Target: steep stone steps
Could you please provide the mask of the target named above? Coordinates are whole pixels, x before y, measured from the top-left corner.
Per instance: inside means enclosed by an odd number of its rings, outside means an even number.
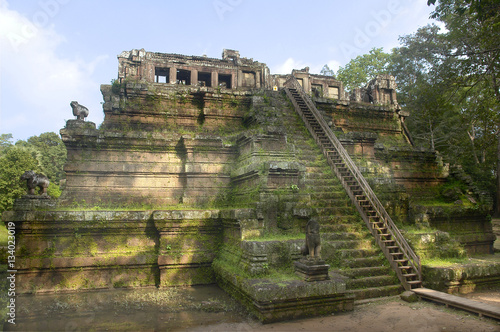
[[[345,193],[340,191],[333,191],[315,192],[313,191],[310,195],[312,199],[316,201],[323,200],[336,200],[345,198]]]
[[[381,275],[379,276],[365,276],[361,278],[357,279],[350,279],[346,282],[346,286],[350,289],[359,289],[377,287],[386,286],[390,286],[394,284],[394,277],[387,275]]]
[[[347,249],[369,249],[373,246],[373,242],[369,239],[357,239],[355,240],[348,240],[322,241],[322,257],[326,260],[330,260],[334,261],[337,257],[338,253],[338,250]],[[348,264],[347,260],[343,263]],[[327,234],[323,234],[322,238]],[[348,265],[345,267],[349,267]]]
[[[329,223],[327,224],[321,224],[320,227],[320,232],[323,233],[329,233],[336,232],[334,233],[353,232],[361,233],[363,232],[358,225],[354,224],[342,224],[338,223],[332,224],[333,223]]]
[[[342,184],[352,203],[356,208],[372,235],[373,244],[377,243],[384,255],[386,264],[390,264],[392,270],[406,289],[421,287],[420,266],[419,260],[397,229],[390,217],[352,161],[342,145],[328,127],[323,116],[317,109],[314,104],[296,79],[291,75],[285,85],[285,91],[300,118],[304,123],[310,133],[326,156],[327,164],[336,175],[342,179]],[[316,160],[308,167],[308,171],[315,167],[325,165],[321,160]],[[362,264],[373,259],[360,259],[350,261]],[[348,262],[338,263],[347,266]],[[374,286],[367,283],[367,287]]]
[[[354,215],[339,215],[321,216],[321,215],[317,217],[320,224],[341,224],[358,223],[359,221],[359,217]]]
[[[375,267],[379,267],[384,265],[385,264],[385,260],[384,258],[377,255],[376,256],[364,257],[349,259],[346,260],[345,265],[346,265],[350,268],[356,268]]]
[[[315,201],[317,202],[316,206],[320,208],[323,207],[339,206],[341,207],[346,206],[346,200],[343,198],[325,198],[323,199]]]
[[[337,192],[345,194],[344,195],[344,197],[346,197],[345,193],[339,184],[327,179],[324,179],[320,177],[311,178],[306,176],[303,183],[315,190],[313,192],[323,191],[320,189],[324,189],[327,191],[333,191]],[[325,189],[320,187],[325,186]]]
[[[335,192],[342,193],[341,188],[337,187],[339,186],[335,184],[331,184],[329,185],[324,183],[316,180],[312,182],[312,183],[308,181],[304,183],[313,188],[309,188],[314,190],[312,191],[314,192]],[[344,191],[343,196],[347,198],[349,197],[346,197],[345,192]]]
[[[324,232],[321,236],[322,241],[337,241],[348,240],[365,239],[367,238],[366,234],[364,234],[357,232]]]
[[[341,215],[353,213],[352,207],[348,206],[340,206],[336,204],[336,205],[331,206],[327,207],[318,207],[313,209],[315,213],[319,214],[320,215]]]
[[[359,279],[360,277],[373,276],[385,275],[389,275],[391,270],[389,266],[371,266],[367,267],[363,267],[347,269],[342,271],[337,271],[343,274],[342,275],[349,277],[353,279]]]
[[[395,289],[399,291],[400,286],[395,284],[395,276],[381,257],[381,250],[374,244],[373,239],[340,182],[332,173],[326,160],[318,147],[307,143],[312,138],[305,128],[302,121],[293,110],[283,110],[283,118],[287,131],[287,141],[295,145],[296,157],[306,168],[303,191],[309,194],[313,208],[321,225],[322,251],[322,257],[332,265],[332,271],[336,271],[346,276],[348,290],[349,289],[356,293],[356,298],[366,298],[393,295]]]
[[[347,292],[354,295],[356,301],[367,299],[382,297],[393,296],[400,294],[404,290],[402,286],[398,284],[394,283],[391,285],[376,287],[370,287],[354,289],[350,287],[352,285],[346,286],[348,290]]]

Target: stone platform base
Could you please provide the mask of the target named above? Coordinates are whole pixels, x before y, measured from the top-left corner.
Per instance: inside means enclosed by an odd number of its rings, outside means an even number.
[[[329,280],[310,282],[300,280],[280,281],[275,281],[264,279],[246,279],[236,275],[231,271],[225,270],[221,264],[215,263],[213,265],[219,286],[238,300],[255,316],[264,323],[268,323],[306,317],[325,315],[333,312],[354,310],[354,296],[346,293],[345,281],[339,280]]]
[[[29,211],[39,209],[49,209],[57,207],[57,201],[46,194],[41,195],[25,195],[15,201],[14,206],[14,210],[22,210]]]
[[[469,259],[469,262],[465,264],[455,264],[451,266],[441,267],[432,267],[425,265],[422,266],[422,271],[424,278],[423,286],[429,288],[451,294],[458,293],[467,294],[479,289],[497,288],[500,284],[500,255],[497,254],[493,255],[487,255]]]
[[[316,259],[314,260],[304,258],[294,262],[295,269],[295,273],[306,281],[310,282],[311,281],[320,281],[329,279],[328,274],[329,265],[326,264],[325,261]]]

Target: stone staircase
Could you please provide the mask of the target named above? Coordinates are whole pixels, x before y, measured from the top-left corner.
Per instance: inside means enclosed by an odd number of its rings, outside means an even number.
[[[383,256],[382,251],[376,245],[369,232],[364,225],[362,219],[351,202],[340,182],[332,173],[326,160],[318,147],[311,138],[301,119],[293,109],[283,107],[283,121],[287,131],[287,141],[295,145],[297,159],[306,166],[304,186],[300,191],[309,194],[311,202],[311,208],[315,210],[321,225],[322,247],[322,256],[331,266],[331,278],[338,277],[345,278],[348,291],[355,294],[357,300],[398,294],[402,289],[395,274]]]
[[[391,268],[396,274],[402,285],[406,290],[421,287],[421,280],[420,261],[397,228],[362,175],[359,170],[326,123],[315,106],[294,77],[290,76],[285,85],[285,90],[295,109],[320,148],[330,168],[334,172],[336,177],[348,196],[352,206],[355,207],[365,224],[374,241],[382,251],[385,261],[389,263]],[[377,283],[384,282],[382,277],[368,277],[363,281],[349,281],[348,286],[353,288],[357,285],[372,286]],[[345,261],[359,264],[350,266],[351,271],[364,267],[361,262],[365,261],[364,256]],[[355,239],[348,239],[353,234],[344,234],[343,240],[346,245],[355,241]],[[359,295],[358,298],[369,295]],[[361,273],[363,269],[355,272]],[[352,245],[350,249],[356,249]]]

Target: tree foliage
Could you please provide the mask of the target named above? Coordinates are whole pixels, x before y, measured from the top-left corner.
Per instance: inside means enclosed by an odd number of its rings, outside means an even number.
[[[334,70],[330,69],[328,65],[326,63],[321,70],[319,75],[330,76],[334,77],[335,75]]]
[[[383,48],[373,48],[368,54],[360,55],[353,59],[343,67],[339,67],[337,74],[337,78],[344,83],[345,88],[349,91],[355,88],[359,88],[365,86],[368,82],[370,80],[379,74],[385,74],[389,73],[388,71],[390,59],[390,54],[383,52]]]
[[[13,144],[11,134],[0,134],[0,212],[10,209],[16,198],[21,196],[26,193],[26,183],[20,180],[20,176],[27,170],[31,170],[45,175],[50,179],[50,184],[48,190],[48,194],[53,197],[58,197],[60,194],[59,186],[60,180],[64,178],[64,173],[63,169],[67,156],[65,145],[57,134],[51,132],[32,137],[25,141],[20,140]]]
[[[338,71],[337,76],[348,89],[364,86],[374,75],[387,73],[395,76],[398,86],[398,102],[411,114],[406,123],[416,144],[421,147],[439,151],[448,163],[461,165],[483,188],[493,192],[500,192],[500,167],[500,2],[496,0],[429,0],[428,3],[436,6],[432,16],[444,25],[444,29],[433,24],[419,29],[414,33],[400,38],[400,47],[393,49],[391,54],[382,53],[382,49],[372,49],[370,53],[356,57]],[[497,177],[497,189],[493,188]],[[500,207],[500,199],[496,206]]]
[[[434,58],[438,60],[434,66],[436,76],[440,78],[439,84],[441,89],[446,91],[449,100],[455,107],[462,124],[461,130],[465,139],[461,141],[462,158],[458,160],[486,186],[494,183],[493,175],[497,175],[497,203],[500,198],[498,194],[500,187],[498,173],[500,154],[500,19],[500,3],[496,0],[431,0],[427,2],[437,5],[431,16],[444,23],[446,30],[440,33],[442,47],[430,53]]]
[[[4,149],[0,158],[0,212],[10,209],[16,199],[26,193],[25,185],[21,182],[20,177],[26,170],[33,170],[38,171],[38,163],[29,150],[21,147],[11,146]]]
[[[67,151],[65,146],[60,137],[56,133],[50,132],[43,133],[39,136],[33,136],[27,139],[28,145],[33,147],[37,152],[37,158],[39,161],[41,170],[50,180],[56,184],[64,177],[64,173],[63,168],[67,158]]]
[[[392,51],[389,69],[390,73],[395,76],[398,84],[398,101],[411,115],[407,123],[414,140],[419,145],[434,150],[445,152],[447,148],[456,145],[457,131],[450,131],[449,128],[456,128],[459,122],[457,118],[458,112],[451,101],[448,89],[442,84],[443,80],[439,72],[441,63],[441,59],[433,54],[441,52],[444,43],[436,25],[421,28],[414,34],[400,38],[401,46]]]

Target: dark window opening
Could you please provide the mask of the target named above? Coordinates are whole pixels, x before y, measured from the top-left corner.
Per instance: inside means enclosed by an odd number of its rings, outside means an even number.
[[[187,85],[191,85],[191,71],[187,70],[178,69],[177,72],[177,84]]]
[[[169,68],[155,68],[155,82],[158,83],[170,83],[170,80],[169,75],[170,71]]]
[[[218,76],[219,86],[224,87],[222,88],[227,88],[231,89],[232,87],[232,86],[231,82],[232,78],[231,74],[219,74]]]
[[[323,86],[319,84],[312,84],[311,88],[312,92],[315,97],[323,97]]]
[[[198,83],[200,86],[204,86],[211,87],[211,73],[209,72],[199,72],[198,75]]]

